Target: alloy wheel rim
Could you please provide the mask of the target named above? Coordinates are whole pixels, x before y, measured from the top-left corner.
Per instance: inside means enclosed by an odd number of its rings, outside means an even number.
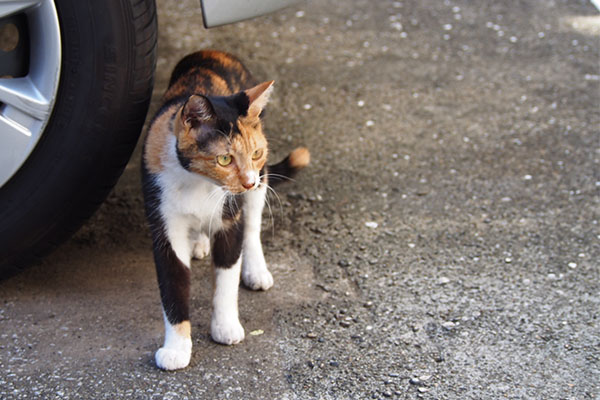
[[[13,78],[0,78],[0,188],[19,170],[27,159],[42,136],[52,113],[59,83],[61,66],[61,41],[59,20],[53,0],[0,0],[0,23],[3,18],[25,13],[27,19],[29,46],[29,70],[25,76]]]

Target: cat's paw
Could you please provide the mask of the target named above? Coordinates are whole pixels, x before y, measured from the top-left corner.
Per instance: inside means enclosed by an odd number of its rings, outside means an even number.
[[[164,370],[172,370],[181,369],[187,367],[190,361],[191,355],[191,350],[184,350],[180,349],[170,348],[161,347],[155,354],[155,359],[156,365],[160,368]]]
[[[245,286],[253,290],[267,290],[273,286],[273,278],[270,272],[268,271],[265,259],[260,245],[253,245],[249,244],[245,247],[242,259],[242,280]]]
[[[253,290],[267,290],[273,286],[274,281],[272,275],[266,267],[260,269],[244,268],[242,274],[242,279],[245,286]]]
[[[207,256],[210,252],[210,240],[208,236],[203,234],[202,234],[194,245],[193,254],[196,259],[201,259]]]
[[[215,342],[226,345],[232,345],[241,342],[245,336],[244,330],[238,319],[236,318],[219,319],[213,318],[211,322],[211,337]]]

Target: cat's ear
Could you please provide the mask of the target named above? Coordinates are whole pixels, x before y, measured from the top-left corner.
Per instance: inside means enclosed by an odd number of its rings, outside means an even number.
[[[267,81],[244,91],[248,98],[249,104],[247,114],[250,117],[258,117],[266,105],[268,101],[273,88],[272,86],[275,81]]]
[[[216,115],[213,107],[208,98],[201,95],[193,95],[188,98],[182,110],[181,117],[182,123],[189,128],[196,128],[202,124],[212,120]]]

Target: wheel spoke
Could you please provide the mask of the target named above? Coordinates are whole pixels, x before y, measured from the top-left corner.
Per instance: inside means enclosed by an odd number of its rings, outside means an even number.
[[[51,106],[49,101],[42,94],[30,78],[26,77],[25,78],[7,79],[0,79],[0,102],[6,105],[13,107],[26,114],[38,120],[42,120],[47,119]]]
[[[2,149],[0,159],[0,182],[3,182],[11,176],[14,170],[15,165],[21,165],[23,154],[29,151],[29,146],[32,146],[31,136],[31,132],[26,128],[0,115],[0,141],[2,144]]]
[[[40,0],[0,0],[0,18],[17,13],[40,2]]]

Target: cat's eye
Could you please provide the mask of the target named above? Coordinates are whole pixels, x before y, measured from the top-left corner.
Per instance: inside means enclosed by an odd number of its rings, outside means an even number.
[[[217,161],[219,165],[224,166],[231,164],[232,160],[233,159],[231,155],[227,154],[223,155],[221,155],[217,156]]]
[[[262,149],[258,149],[253,152],[252,157],[253,160],[257,160],[261,158],[263,154],[263,150]]]

